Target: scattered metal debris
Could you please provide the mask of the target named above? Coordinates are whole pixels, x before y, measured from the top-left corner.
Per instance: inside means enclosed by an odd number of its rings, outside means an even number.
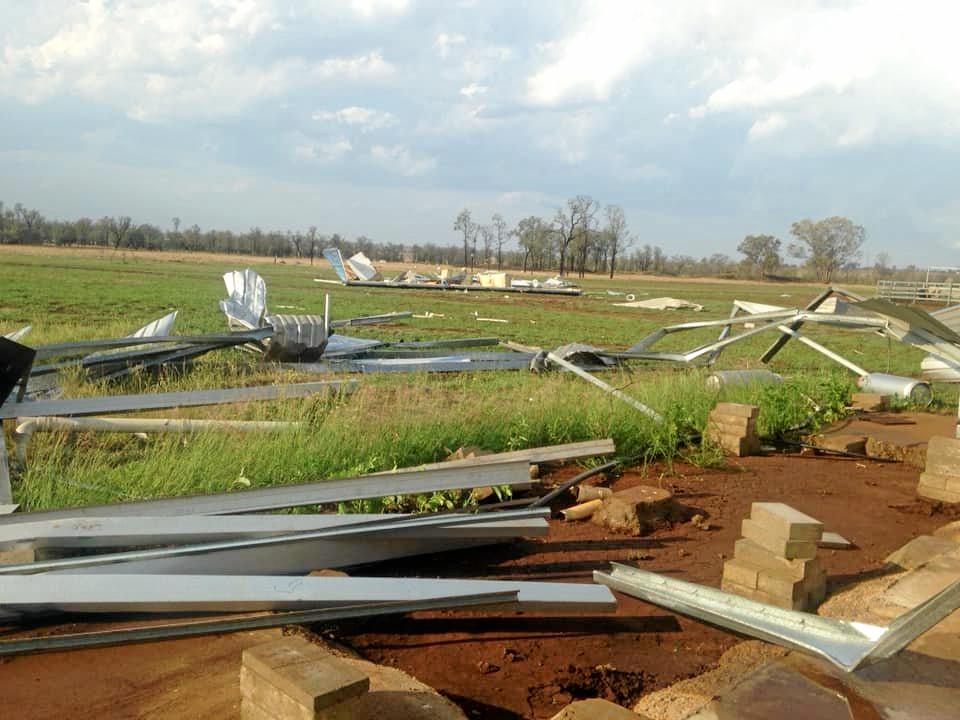
[[[493,274],[504,276],[495,282],[484,279],[482,273],[476,282],[465,283],[467,272],[451,273],[443,270],[436,274],[424,274],[413,271],[407,271],[389,280],[374,280],[378,273],[369,259],[359,253],[344,261],[340,250],[336,248],[326,248],[323,253],[342,284],[348,286],[393,288],[400,289],[487,291],[576,296],[581,294],[581,289],[560,278],[552,278],[545,281],[511,279],[505,273]],[[316,278],[314,282],[330,282]]]
[[[659,310],[670,310],[689,309],[695,312],[699,312],[703,310],[703,306],[689,301],[670,297],[662,297],[639,301],[635,300],[633,296],[627,296],[627,302],[617,303],[613,303],[614,306],[632,308]]]
[[[594,572],[594,581],[632,596],[711,623],[770,642],[824,658],[845,671],[851,672],[865,665],[888,659],[960,607],[960,582],[955,582],[929,599],[895,619],[889,626],[883,627],[779,608],[705,586],[687,582],[613,562],[611,573]]]

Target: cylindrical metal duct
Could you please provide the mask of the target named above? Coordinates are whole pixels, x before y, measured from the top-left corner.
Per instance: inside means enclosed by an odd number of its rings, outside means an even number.
[[[865,392],[877,393],[883,395],[893,395],[903,398],[920,405],[928,405],[932,400],[932,391],[930,386],[926,381],[882,373],[871,373],[858,378],[858,387]]]
[[[714,390],[719,390],[725,387],[734,387],[754,384],[761,385],[772,385],[782,382],[782,376],[765,369],[753,369],[749,370],[729,370],[717,371],[709,375],[706,379],[707,387]]]

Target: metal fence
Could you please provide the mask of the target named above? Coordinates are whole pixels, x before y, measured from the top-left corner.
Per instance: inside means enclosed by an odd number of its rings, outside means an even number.
[[[878,280],[876,290],[876,297],[897,301],[925,302],[942,303],[946,305],[960,301],[960,282],[956,286],[950,281],[938,283],[921,281]]]

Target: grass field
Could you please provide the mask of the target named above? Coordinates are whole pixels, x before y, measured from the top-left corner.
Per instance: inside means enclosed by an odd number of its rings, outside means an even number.
[[[15,479],[15,498],[30,509],[312,480],[412,465],[438,459],[463,444],[495,451],[608,436],[615,438],[622,457],[642,460],[687,453],[702,463],[717,459],[713,452],[681,448],[689,432],[701,429],[717,396],[703,388],[704,371],[659,367],[609,373],[604,378],[667,416],[667,423],[655,423],[579,379],[559,373],[496,372],[447,376],[363,376],[359,392],[347,399],[295,401],[181,411],[170,416],[302,420],[308,428],[295,434],[254,436],[231,433],[151,437],[145,441],[130,436],[37,434],[31,444],[28,468]],[[623,349],[658,327],[687,320],[725,317],[734,298],[787,306],[802,306],[820,290],[814,285],[693,281],[638,277],[584,280],[582,298],[350,288],[312,282],[315,277],[334,279],[325,261],[275,264],[262,258],[0,247],[0,334],[31,323],[30,344],[122,335],[171,310],[180,310],[176,328],[181,333],[222,331],[227,326],[216,302],[226,294],[220,277],[225,271],[251,266],[267,281],[268,308],[286,312],[321,312],[324,293],[330,293],[333,319],[398,310],[443,314],[443,318],[403,320],[393,324],[348,330],[348,334],[404,340],[489,335],[548,348],[574,341]],[[823,403],[854,378],[824,357],[794,342],[789,344],[769,367],[791,379],[788,389],[764,394],[758,389],[728,390],[724,397],[761,402],[761,427],[777,429],[809,412],[803,393]],[[234,349],[208,355],[184,376],[133,378],[108,387],[65,378],[67,396],[136,391],[202,388],[310,378],[278,370]],[[811,329],[809,335],[871,370],[916,376],[922,353],[868,334]],[[703,304],[704,312],[648,311],[615,307],[607,289],[634,293],[640,298],[668,295]],[[716,368],[751,368],[773,336],[765,334],[728,348]],[[664,348],[689,348],[716,335],[713,331],[675,336]],[[507,323],[479,323],[474,315],[506,319]]]

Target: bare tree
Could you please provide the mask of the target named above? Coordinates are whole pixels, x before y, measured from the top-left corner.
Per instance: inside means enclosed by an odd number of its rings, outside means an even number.
[[[310,264],[313,265],[315,255],[317,247],[317,226],[310,226],[307,232],[305,240],[306,240],[309,256]]]
[[[564,276],[566,269],[566,258],[571,244],[580,234],[584,234],[583,243],[589,242],[587,236],[593,228],[595,214],[599,204],[587,195],[579,195],[568,200],[566,209],[558,209],[554,221],[558,237],[558,246],[560,257],[559,274]]]
[[[502,269],[503,255],[503,248],[509,239],[510,235],[507,224],[502,215],[498,213],[493,215],[492,220],[492,227],[495,235],[497,266],[498,271]]]
[[[109,232],[113,242],[114,249],[118,249],[123,243],[132,225],[132,219],[128,216],[122,216],[117,218],[111,218],[109,222]]]
[[[462,232],[463,238],[463,251],[464,267],[472,266],[469,260],[470,247],[472,243],[475,253],[475,246],[478,229],[477,224],[472,221],[469,209],[464,209],[458,215],[455,221],[454,230]]]
[[[605,210],[607,222],[605,230],[609,252],[609,277],[613,280],[618,256],[626,251],[633,242],[628,230],[624,212],[620,206],[614,205],[608,205]]]
[[[478,229],[478,233],[481,240],[483,253],[482,257],[483,265],[488,267],[493,253],[495,236],[492,227],[488,225],[481,225]]]
[[[298,259],[302,257],[302,253],[304,237],[300,232],[293,233],[287,232],[288,240],[294,248],[296,256]]]

